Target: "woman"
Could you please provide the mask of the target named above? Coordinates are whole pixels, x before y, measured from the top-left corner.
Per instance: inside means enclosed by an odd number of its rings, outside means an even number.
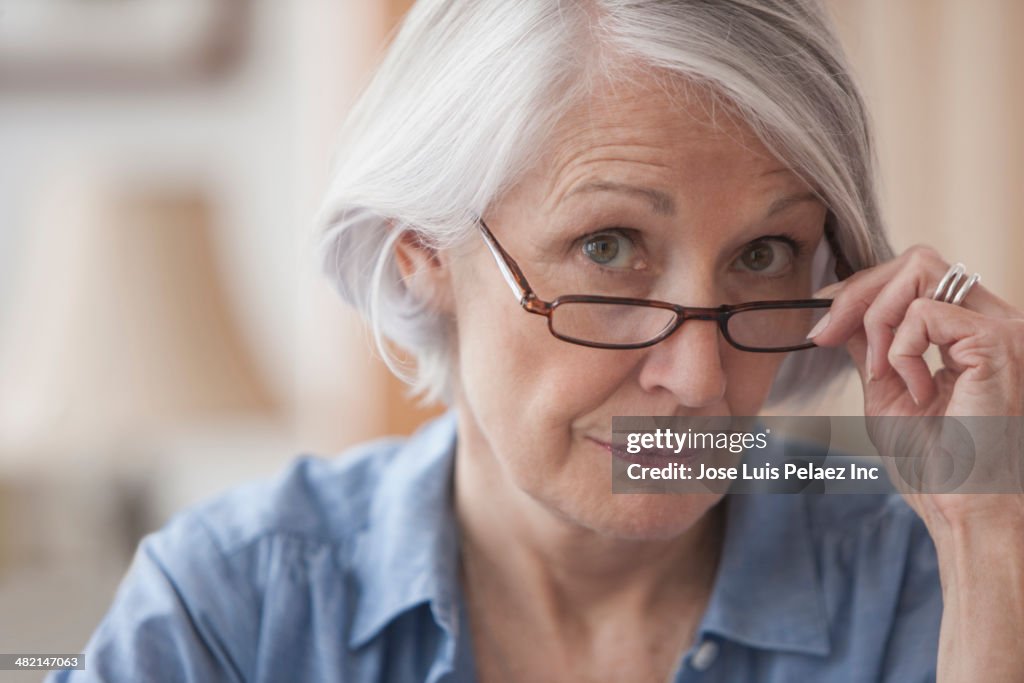
[[[364,311],[390,364],[428,399],[443,399],[451,409],[407,441],[377,440],[333,462],[302,459],[276,482],[251,486],[186,514],[144,541],[114,605],[87,648],[86,669],[55,680],[319,681],[1024,681],[1024,498],[1020,496],[824,496],[618,495],[610,492],[611,418],[617,415],[745,416],[784,399],[807,398],[851,360],[865,385],[865,415],[1020,415],[1024,409],[1024,314],[972,280],[934,291],[950,265],[925,246],[892,258],[876,207],[866,113],[823,12],[805,0],[698,2],[659,0],[421,0],[408,15],[375,79],[350,117],[325,207],[324,262],[345,298]],[[825,316],[799,315],[780,304],[741,336],[720,305],[834,299]],[[695,307],[707,314],[684,318],[673,308],[552,299],[566,295],[643,299]],[[920,356],[932,342],[942,347],[946,369],[933,378]],[[417,364],[406,368],[386,354],[385,337],[411,350]]]

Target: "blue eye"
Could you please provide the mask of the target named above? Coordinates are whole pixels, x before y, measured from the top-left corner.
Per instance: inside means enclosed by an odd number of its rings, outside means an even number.
[[[793,247],[781,239],[764,239],[749,244],[740,256],[739,261],[741,268],[755,274],[766,275],[777,275],[784,272],[792,266],[794,259]]]
[[[619,268],[629,267],[633,257],[634,247],[631,240],[617,232],[605,231],[588,236],[583,240],[582,251],[586,257],[598,265]]]

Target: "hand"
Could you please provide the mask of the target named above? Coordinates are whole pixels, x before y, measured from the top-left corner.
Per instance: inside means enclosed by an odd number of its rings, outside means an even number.
[[[1024,313],[977,283],[960,306],[931,299],[936,286],[950,266],[929,247],[914,247],[891,261],[857,273],[846,280],[823,289],[815,297],[834,297],[826,325],[812,339],[820,346],[845,345],[864,383],[865,417],[908,416],[1024,416]],[[931,527],[938,522],[950,523],[994,506],[1022,509],[1022,496],[910,495],[905,497]],[[1014,465],[1009,475],[1020,475],[1021,442],[1017,435],[976,434],[977,456]],[[943,366],[933,375],[922,355],[933,343],[939,348]]]

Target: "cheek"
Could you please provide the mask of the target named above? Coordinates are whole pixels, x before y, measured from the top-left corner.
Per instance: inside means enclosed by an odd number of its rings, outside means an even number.
[[[621,388],[630,371],[630,364],[614,357],[617,352],[580,346],[558,340],[550,334],[545,317],[529,313],[517,306],[507,287],[499,280],[498,287],[478,286],[471,290],[457,290],[457,373],[465,410],[471,413],[498,461],[519,487],[535,493],[552,485],[557,473],[573,466],[571,461],[580,455],[574,428],[582,419],[598,411]],[[598,450],[584,455],[589,462],[602,454]],[[473,290],[472,297],[458,294]]]
[[[617,361],[613,351],[589,348],[561,341],[550,334],[546,317],[523,310],[500,276],[490,256],[481,252],[465,259],[451,270],[455,306],[459,381],[470,404],[478,411],[506,413],[511,409],[536,425],[565,423],[565,419],[592,406],[600,405],[621,381],[629,366]]]
[[[525,312],[516,305],[506,289],[498,292],[513,302],[511,306],[502,298],[489,308],[482,305],[484,296],[475,297],[458,316],[459,373],[467,398],[478,409],[497,407],[504,411],[512,410],[536,427],[567,430],[572,419],[601,405],[622,383],[631,367],[613,355],[617,352],[580,346],[561,341],[550,335],[545,317]]]

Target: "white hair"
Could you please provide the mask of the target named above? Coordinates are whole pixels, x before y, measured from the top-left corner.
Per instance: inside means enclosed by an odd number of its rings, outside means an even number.
[[[892,257],[881,224],[874,184],[875,166],[866,110],[826,13],[812,0],[419,0],[406,16],[383,61],[344,124],[332,176],[318,220],[323,229],[319,252],[324,268],[343,297],[364,314],[383,360],[425,402],[453,400],[453,352],[450,321],[416,298],[403,282],[395,260],[395,241],[409,230],[428,246],[443,250],[467,237],[478,217],[535,163],[561,117],[592,93],[597,82],[617,79],[629,63],[705,85],[728,102],[773,153],[816,190],[826,205],[842,251],[855,270]],[[843,350],[817,349],[790,354],[775,380],[769,402],[813,395],[847,364]],[[388,340],[411,353],[414,363],[402,362],[389,347]],[[818,283],[824,282],[826,264],[819,263]]]

